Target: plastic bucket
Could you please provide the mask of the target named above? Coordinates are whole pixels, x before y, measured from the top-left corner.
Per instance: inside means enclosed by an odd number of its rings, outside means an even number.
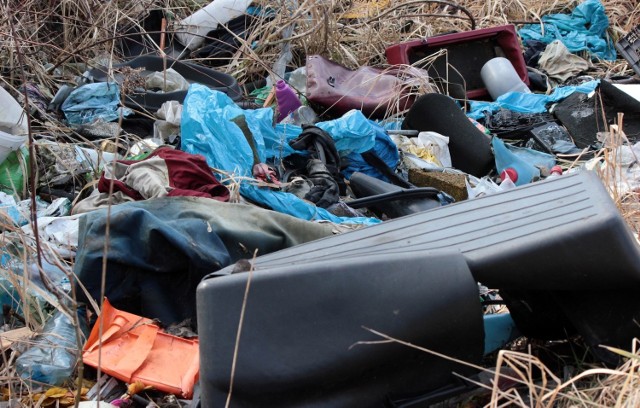
[[[26,136],[18,136],[14,135],[1,131],[0,132],[0,163],[4,162],[5,160],[11,152],[17,150],[26,142],[27,138]]]
[[[514,67],[510,61],[503,57],[496,57],[486,62],[481,69],[481,77],[489,93],[494,100],[500,96],[508,92],[517,92],[530,93],[530,90],[518,75]]]

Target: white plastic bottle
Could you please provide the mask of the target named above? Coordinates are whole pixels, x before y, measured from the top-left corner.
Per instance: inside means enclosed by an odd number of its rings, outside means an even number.
[[[491,97],[495,100],[500,96],[508,92],[513,92],[530,93],[531,91],[521,79],[510,61],[503,57],[496,57],[485,63],[481,69],[481,77]]]
[[[233,19],[243,14],[251,2],[251,0],[214,0],[209,4],[191,15],[180,21],[177,28],[178,32],[176,35],[178,39],[183,45],[191,50],[197,49],[204,42],[204,37],[208,32],[217,28],[219,24],[224,24]]]

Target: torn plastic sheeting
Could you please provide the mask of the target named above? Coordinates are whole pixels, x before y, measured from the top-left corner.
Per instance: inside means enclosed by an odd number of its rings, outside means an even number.
[[[391,170],[395,170],[400,160],[397,146],[383,128],[373,122],[369,121],[376,132],[373,151]],[[348,166],[341,172],[348,180],[354,172],[360,172],[384,181],[389,181],[380,171],[366,162],[360,153],[354,152],[347,156]]]
[[[271,141],[280,140],[273,126],[273,111],[269,108],[253,110],[244,110],[239,107],[225,94],[194,83],[190,88],[184,102],[181,130],[181,147],[183,151],[204,156],[210,166],[223,171],[231,172],[240,177],[251,177],[253,165],[253,152],[241,129],[231,120],[244,114],[249,129],[253,137],[259,160],[265,162],[265,137]],[[326,220],[337,223],[352,223],[369,225],[381,222],[377,219],[357,217],[352,218],[336,216],[323,209],[308,203],[289,193],[260,189],[241,180],[241,194],[255,202],[279,212],[307,220]]]
[[[265,148],[266,146],[265,154],[267,158],[275,158],[280,160],[296,152],[289,144],[289,141],[293,140],[299,136],[302,130],[300,126],[288,123],[280,123],[275,126],[276,135],[272,138],[265,135]]]
[[[474,119],[479,119],[484,117],[484,112],[496,112],[501,108],[523,113],[541,113],[547,111],[547,104],[560,101],[575,92],[579,92],[588,94],[594,91],[599,84],[599,80],[593,80],[578,86],[572,86],[558,87],[549,95],[529,93],[509,92],[499,97],[495,102],[473,101],[469,101],[471,109],[468,116]]]
[[[378,131],[375,123],[368,120],[360,110],[351,110],[343,115],[341,118],[329,121],[317,123],[316,125],[331,135],[336,144],[336,148],[342,157],[353,152],[358,153],[363,153],[372,149],[375,145],[376,135]]]
[[[315,125],[330,134],[336,145],[336,148],[341,156],[348,156],[352,153],[363,153],[375,147],[379,133],[384,130],[375,122],[367,119],[361,111],[355,110],[351,110],[339,118],[330,121],[320,122]],[[277,124],[275,128],[275,135],[265,135],[266,155],[267,158],[277,157],[281,159],[295,152],[287,143],[299,136],[302,131],[300,126],[292,124]]]
[[[525,25],[518,33],[523,40],[537,40],[548,44],[557,39],[562,41],[572,53],[587,50],[599,58],[611,61],[616,60],[616,51],[614,45],[606,36],[606,32],[609,25],[609,21],[602,4],[599,0],[586,0],[575,8],[571,14],[554,14],[543,16],[542,21],[544,25],[544,31],[540,24]]]
[[[203,85],[193,84],[190,88],[184,102],[181,126],[181,147],[183,151],[195,154],[201,154],[205,156],[209,165],[217,169],[232,172],[241,177],[251,176],[253,165],[253,152],[242,131],[232,120],[239,116],[245,116],[248,127],[253,137],[260,160],[265,161],[264,152],[265,148],[263,134],[270,134],[272,139],[277,139],[272,125],[273,119],[273,109],[265,108],[253,110],[244,110],[239,107],[224,93],[212,90]]]
[[[133,113],[129,108],[119,108],[120,100],[120,91],[118,85],[112,82],[98,82],[84,85],[72,91],[63,104],[61,108],[70,124],[83,124],[90,123],[99,118],[109,122],[119,119],[120,115],[127,116]]]

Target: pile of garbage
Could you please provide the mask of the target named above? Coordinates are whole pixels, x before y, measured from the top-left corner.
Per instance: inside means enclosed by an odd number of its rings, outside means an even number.
[[[446,2],[358,1],[345,5],[214,0],[190,11],[179,5],[101,3],[95,11],[106,24],[83,25],[86,9],[78,6],[71,25],[56,4],[30,41],[25,36],[39,2],[9,2],[0,91],[0,171],[2,346],[7,380],[5,404],[180,407],[251,406],[427,406],[487,388],[494,402],[509,398],[503,391],[530,386],[525,393],[533,405],[530,376],[508,369],[494,380],[492,366],[524,341],[558,343],[580,341],[596,363],[617,367],[639,332],[640,253],[636,215],[640,183],[640,6],[584,0],[562,10],[547,10],[538,22],[518,21],[507,8]],[[555,375],[549,389],[568,386]],[[133,18],[111,21],[119,13]]]

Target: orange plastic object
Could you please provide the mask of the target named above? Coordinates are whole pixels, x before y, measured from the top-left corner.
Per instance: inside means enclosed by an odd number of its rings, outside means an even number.
[[[87,342],[84,347],[83,358],[84,363],[97,368],[99,355],[101,353],[100,367],[103,372],[130,384],[138,380],[161,391],[182,396],[190,399],[199,376],[199,344],[197,339],[185,339],[164,333],[152,320],[129,313],[117,310],[105,299],[101,316],[103,323],[102,341],[100,342],[99,333],[100,317],[94,326]],[[99,346],[102,343],[101,351]]]

